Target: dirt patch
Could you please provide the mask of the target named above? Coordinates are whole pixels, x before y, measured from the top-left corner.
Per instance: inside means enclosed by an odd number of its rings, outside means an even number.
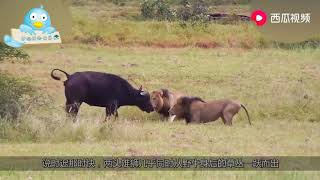
[[[123,39],[118,39],[118,41],[111,42],[111,41],[104,40],[103,38],[99,37],[96,37],[92,38],[81,38],[83,39],[74,38],[74,43],[79,43],[88,44],[96,46],[118,47],[141,47],[162,48],[179,48],[194,47],[206,49],[212,49],[222,47],[222,45],[216,42],[210,41],[200,41],[192,44],[183,42],[174,42],[168,41],[154,42],[132,41],[134,42],[126,41]],[[231,42],[231,47],[235,46]]]
[[[220,45],[216,42],[197,42],[195,45],[196,47],[201,48],[210,49],[220,47]]]

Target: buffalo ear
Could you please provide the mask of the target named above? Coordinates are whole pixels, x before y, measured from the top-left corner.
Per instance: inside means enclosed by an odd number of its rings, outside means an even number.
[[[142,91],[142,84],[139,89],[139,91]]]

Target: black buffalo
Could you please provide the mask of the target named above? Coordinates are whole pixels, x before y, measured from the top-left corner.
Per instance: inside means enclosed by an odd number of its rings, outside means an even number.
[[[106,117],[114,115],[116,118],[118,115],[117,109],[122,106],[138,106],[141,110],[149,113],[153,111],[152,105],[150,101],[150,96],[148,92],[142,90],[142,86],[140,89],[136,89],[129,84],[126,80],[116,75],[105,73],[88,71],[86,72],[77,72],[71,75],[62,70],[58,69],[54,69],[51,73],[51,77],[56,80],[60,80],[60,77],[54,75],[54,71],[60,71],[66,75],[67,79],[64,83],[65,88],[66,106],[65,108],[66,112],[74,118],[74,121],[76,121],[76,117],[80,107],[83,102],[91,106],[106,107]]]

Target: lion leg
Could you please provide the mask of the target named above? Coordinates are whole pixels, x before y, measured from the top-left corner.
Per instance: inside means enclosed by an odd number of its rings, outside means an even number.
[[[223,111],[222,114],[222,118],[225,125],[231,126],[232,124],[232,120],[234,115],[232,111],[233,111],[232,108],[227,106]]]
[[[168,120],[170,120],[168,121],[172,123],[174,120],[176,116],[177,115],[172,115],[174,116],[170,116]]]
[[[223,120],[225,125],[227,125],[231,126],[232,124],[232,122],[234,115],[238,113],[241,107],[240,105],[236,104],[230,104],[226,106],[222,113],[223,114],[222,117]]]
[[[226,122],[227,122],[225,118],[224,117],[223,113],[221,117],[223,122],[226,126]]]
[[[224,124],[230,126],[232,125],[232,121],[233,115],[232,114],[228,112],[224,112],[223,115],[222,119],[223,119]]]

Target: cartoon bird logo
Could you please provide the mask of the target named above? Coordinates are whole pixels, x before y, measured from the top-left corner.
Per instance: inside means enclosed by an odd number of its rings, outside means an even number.
[[[49,13],[45,10],[43,6],[41,4],[40,8],[34,8],[28,11],[25,15],[23,24],[21,24],[19,28],[21,32],[30,33],[28,34],[35,35],[35,31],[42,31],[43,33],[50,34],[56,32],[55,28],[51,26],[51,19]],[[23,46],[23,43],[17,41],[10,36],[5,34],[4,39],[4,43],[12,47],[18,48]]]

